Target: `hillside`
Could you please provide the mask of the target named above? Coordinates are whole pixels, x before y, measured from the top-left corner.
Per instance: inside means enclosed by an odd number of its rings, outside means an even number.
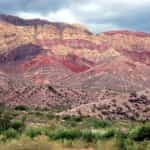
[[[12,106],[20,104],[36,107],[47,107],[51,108],[60,107],[67,109],[72,112],[78,112],[78,109],[82,110],[89,109],[89,112],[85,115],[95,115],[95,114],[91,113],[91,105],[97,105],[101,106],[109,104],[110,115],[100,115],[101,111],[96,110],[96,115],[101,118],[106,117],[111,118],[111,114],[113,108],[112,99],[115,99],[115,112],[118,107],[123,107],[125,102],[130,106],[131,104],[131,114],[125,113],[130,110],[127,106],[122,112],[128,115],[119,114],[119,117],[112,117],[112,118],[143,119],[150,119],[150,109],[148,105],[150,101],[150,96],[146,92],[146,97],[136,104],[132,105],[132,102],[128,101],[130,98],[130,94],[134,92],[149,91],[150,87],[150,34],[141,32],[123,31],[113,31],[101,33],[96,35],[92,33],[85,27],[62,23],[56,23],[38,19],[30,20],[22,19],[14,16],[0,15],[0,96],[0,102]],[[106,90],[116,93],[117,96],[113,97],[101,97]],[[137,116],[136,112],[140,108],[141,112],[140,111]],[[135,108],[134,110],[134,105],[139,105]]]

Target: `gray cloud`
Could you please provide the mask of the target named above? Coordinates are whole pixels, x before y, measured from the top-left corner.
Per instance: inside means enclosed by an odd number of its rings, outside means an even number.
[[[69,5],[71,1],[69,0],[62,0],[64,1],[58,0],[0,0],[0,13],[14,13],[19,11],[30,12],[36,12],[44,14],[50,11],[54,11],[55,9],[55,11],[63,7],[68,7],[68,5]]]
[[[75,22],[83,24],[89,27],[92,31],[97,32],[105,31],[110,30],[123,29],[143,31],[150,32],[150,8],[149,10],[150,4],[150,0],[121,0],[123,1],[117,0],[113,0],[109,1],[105,0],[0,0],[0,13],[4,13],[8,14],[17,15],[27,18],[32,18],[38,17],[54,21],[63,21],[71,23]]]

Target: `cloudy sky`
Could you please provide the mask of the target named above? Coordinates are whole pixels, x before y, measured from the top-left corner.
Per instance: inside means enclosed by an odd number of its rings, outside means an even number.
[[[50,21],[64,22],[71,23],[79,23],[88,27],[92,31],[98,33],[104,31],[116,30],[125,29],[137,31],[141,31],[150,32],[150,0],[0,0],[0,14],[7,14],[16,15],[25,18],[38,18],[47,19]]]

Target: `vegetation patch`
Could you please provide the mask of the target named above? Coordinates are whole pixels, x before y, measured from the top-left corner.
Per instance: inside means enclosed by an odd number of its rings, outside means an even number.
[[[53,114],[53,112],[49,110],[42,111],[40,110],[31,110],[25,111],[13,109],[1,108],[0,111],[0,149],[7,150],[11,147],[12,150],[16,150],[16,147],[24,142],[22,139],[27,139],[28,143],[24,143],[27,147],[26,150],[37,150],[36,148],[38,145],[41,149],[45,145],[49,146],[52,149],[65,150],[67,146],[71,150],[72,148],[79,149],[88,149],[92,148],[92,150],[97,150],[101,149],[110,150],[150,150],[150,123],[146,122],[146,123],[122,121],[113,121],[113,122],[105,120],[100,120],[95,118],[85,117],[80,117],[72,116],[58,117],[54,115],[52,117],[47,114]],[[61,147],[53,146],[53,142],[57,143]],[[17,144],[7,144],[12,141]],[[35,139],[40,139],[44,141],[38,141]],[[41,150],[47,150],[46,148]],[[17,148],[20,150],[22,148]]]
[[[145,125],[138,126],[130,130],[129,135],[130,138],[134,140],[139,141],[149,140],[150,138],[150,124],[143,124]]]

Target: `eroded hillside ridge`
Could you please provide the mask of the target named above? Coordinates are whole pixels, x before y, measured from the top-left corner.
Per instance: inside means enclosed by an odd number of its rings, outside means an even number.
[[[133,89],[137,90],[142,89],[145,87],[149,87],[149,77],[150,71],[149,67],[150,63],[150,34],[140,32],[120,31],[106,32],[96,35],[87,30],[85,27],[77,25],[72,25],[61,23],[54,23],[43,20],[36,19],[32,20],[26,20],[12,16],[0,15],[0,41],[1,45],[0,50],[0,56],[1,68],[6,72],[22,73],[22,77],[32,80],[37,83],[58,83],[62,85],[68,85],[80,87],[100,87],[100,89],[108,88],[112,88],[124,90]]]
[[[111,90],[117,92],[118,97],[116,99],[117,103],[115,109],[118,109],[119,105],[123,106],[125,104],[119,102],[119,96],[123,94],[127,94],[126,101],[130,99],[130,93],[144,91],[150,89],[150,34],[148,33],[127,31],[126,30],[105,32],[98,34],[94,34],[84,27],[79,25],[74,24],[56,23],[38,19],[26,20],[14,16],[4,15],[0,15],[0,93],[1,101],[9,104],[10,105],[15,105],[19,104],[45,107],[62,107],[69,109],[73,112],[77,110],[84,109],[85,104],[91,113],[91,101],[95,105],[103,105],[99,98],[103,90]],[[146,105],[149,103],[149,96],[148,96],[139,107],[146,108],[146,119],[150,117],[149,110]],[[110,108],[110,112],[119,111],[117,110],[111,110],[114,108],[107,106]],[[131,109],[136,105],[140,105],[131,103]],[[132,113],[134,117],[138,114]],[[107,115],[101,115],[102,117],[107,117]],[[120,115],[124,118],[128,116]],[[97,112],[99,108],[94,110]],[[122,110],[126,112],[126,108]]]

